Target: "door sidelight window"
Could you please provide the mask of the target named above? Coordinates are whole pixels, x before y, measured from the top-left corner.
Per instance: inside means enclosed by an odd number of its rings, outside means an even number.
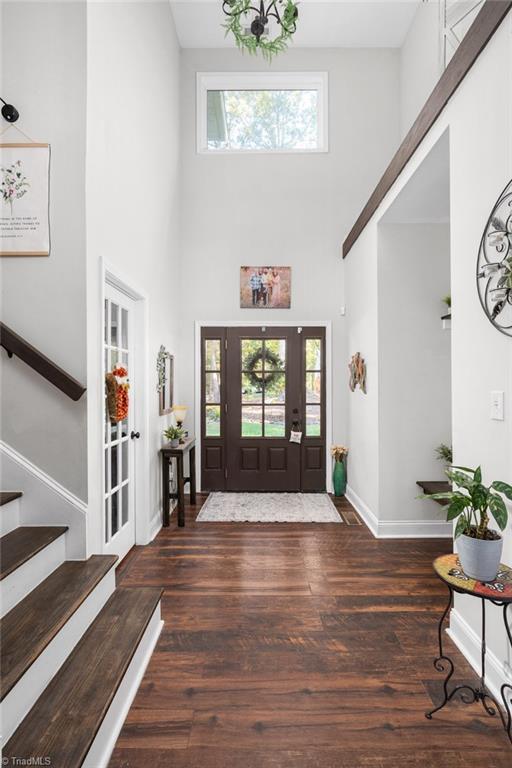
[[[221,437],[221,431],[221,339],[204,339],[204,391],[205,425],[205,437]]]
[[[322,339],[318,338],[305,338],[305,391],[306,395],[305,414],[305,433],[306,437],[317,437],[321,436],[322,383]]]

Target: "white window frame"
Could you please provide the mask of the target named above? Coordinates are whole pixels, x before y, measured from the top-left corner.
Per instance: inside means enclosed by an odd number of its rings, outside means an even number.
[[[197,108],[196,115],[197,153],[209,155],[286,154],[323,153],[328,152],[328,72],[222,72],[198,72],[196,88]],[[212,90],[314,90],[318,91],[317,108],[318,147],[313,149],[249,149],[245,150],[219,149],[208,149],[207,140],[207,91]]]

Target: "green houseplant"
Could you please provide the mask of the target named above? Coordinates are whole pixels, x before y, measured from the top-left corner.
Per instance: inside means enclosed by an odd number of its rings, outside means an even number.
[[[447,501],[447,521],[457,520],[454,536],[457,541],[459,556],[462,568],[467,576],[483,582],[495,580],[499,568],[503,544],[502,536],[490,527],[492,517],[502,532],[506,527],[508,520],[508,511],[503,496],[512,501],[512,486],[502,481],[495,481],[489,486],[483,485],[481,466],[476,469],[454,466],[446,471],[446,475],[453,485],[453,490],[445,493],[427,494],[423,497]]]
[[[436,457],[439,461],[443,461],[448,466],[452,465],[453,461],[453,456],[452,447],[442,443],[435,448]]]
[[[163,433],[165,438],[170,441],[171,448],[175,448],[179,447],[179,442],[184,434],[184,430],[179,427],[175,426],[169,426]]]

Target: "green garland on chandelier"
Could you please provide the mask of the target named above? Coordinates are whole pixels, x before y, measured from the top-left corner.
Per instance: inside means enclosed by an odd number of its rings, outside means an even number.
[[[278,355],[266,349],[264,354],[263,350],[258,350],[251,355],[247,357],[245,361],[244,372],[248,377],[251,384],[256,387],[261,385],[264,380],[266,385],[270,385],[276,381],[278,377],[282,372],[282,361]],[[276,369],[271,371],[255,370],[256,363],[265,359],[265,363],[269,362]]]
[[[297,4],[291,0],[279,0],[285,3],[281,16],[280,33],[275,38],[269,39],[262,36],[258,36],[251,32],[245,32],[241,20],[247,14],[251,11],[251,0],[226,0],[225,5],[229,7],[229,19],[224,26],[226,30],[226,37],[230,32],[234,36],[237,47],[243,51],[246,50],[254,56],[260,50],[263,57],[269,61],[276,55],[286,50],[290,39],[295,31],[298,14]]]

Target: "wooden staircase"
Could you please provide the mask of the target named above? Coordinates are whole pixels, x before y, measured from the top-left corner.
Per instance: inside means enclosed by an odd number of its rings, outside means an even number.
[[[22,503],[21,493],[0,494],[0,513],[3,535],[0,539],[0,588],[1,620],[0,697],[2,712],[2,755],[7,764],[29,764],[43,755],[54,768],[101,768],[106,765],[161,629],[160,608],[161,589],[155,588],[115,588],[116,556],[93,555],[87,561],[68,561],[65,557],[66,527],[18,526],[19,516],[13,506]]]

